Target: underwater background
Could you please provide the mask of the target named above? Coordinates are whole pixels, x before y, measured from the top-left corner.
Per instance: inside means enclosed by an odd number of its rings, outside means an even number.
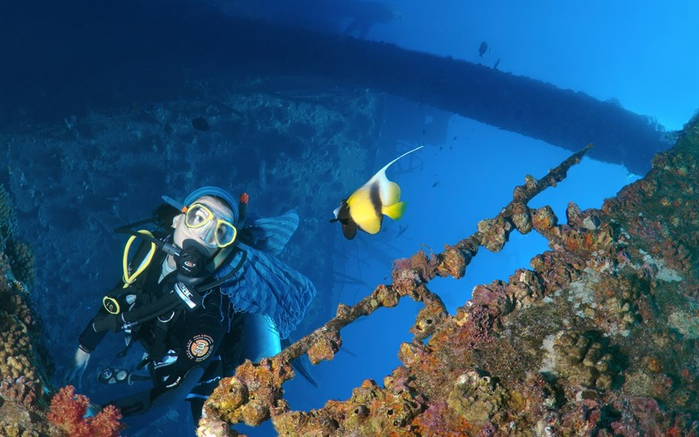
[[[55,386],[77,346],[77,337],[121,274],[121,255],[126,238],[113,232],[116,227],[148,217],[164,193],[179,200],[201,185],[215,185],[251,195],[249,214],[266,218],[296,208],[302,223],[281,258],[313,280],[319,292],[294,340],[308,334],[334,316],[338,304],[354,305],[380,284],[391,282],[392,262],[423,250],[434,253],[476,231],[479,220],[497,215],[528,174],[538,178],[590,142],[597,146],[555,187],[534,198],[529,207],[551,206],[558,217],[565,217],[569,201],[583,209],[595,208],[649,171],[651,154],[667,149],[699,104],[699,6],[691,2],[513,2],[309,0],[291,1],[188,1],[52,2],[31,0],[4,5],[0,23],[0,158],[0,183],[11,195],[17,218],[16,237],[31,245],[36,269],[29,294],[42,323]],[[405,299],[396,309],[383,309],[343,329],[343,346],[334,359],[311,367],[318,389],[299,377],[283,385],[290,408],[306,411],[323,407],[329,399],[345,399],[368,378],[380,381],[399,365],[398,346],[411,340],[410,329],[421,306]],[[426,146],[393,165],[386,175],[400,186],[408,208],[401,221],[384,220],[381,233],[344,240],[339,225],[328,223],[336,206],[391,159],[419,145]],[[460,281],[439,278],[430,284],[452,315],[471,298],[473,286],[507,278],[549,247],[546,239],[535,233],[515,234],[498,254],[481,250]],[[114,334],[93,355],[79,391],[98,403],[112,398],[113,388],[98,383],[96,373],[104,367],[132,368],[141,356],[134,349],[125,359],[116,358],[124,339]],[[194,435],[188,405],[183,402],[129,421],[125,435]],[[461,88],[430,83],[431,71],[444,71],[444,60],[474,66],[467,78],[497,81],[514,96],[463,93]],[[620,142],[611,153],[597,139],[607,137],[603,127],[613,123],[614,135],[629,134],[638,121],[659,135],[646,147]],[[574,127],[556,123],[558,94],[562,112],[577,103],[602,110],[581,112]],[[389,52],[400,69],[374,68],[368,61]],[[258,428],[235,427],[252,436],[276,435],[269,421]],[[535,116],[541,82],[550,93],[547,111]],[[553,142],[560,130],[576,131],[577,143],[569,138]],[[627,125],[608,120],[610,116],[631,117]],[[445,84],[459,84],[461,79],[452,75]],[[336,69],[339,55],[350,61]]]

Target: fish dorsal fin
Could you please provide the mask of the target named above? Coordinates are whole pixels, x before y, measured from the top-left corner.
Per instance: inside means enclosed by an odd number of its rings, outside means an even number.
[[[425,146],[421,146],[406,152],[388,163],[381,169],[368,181],[366,185],[377,183],[379,187],[379,192],[382,204],[390,206],[398,201],[400,197],[400,189],[398,185],[388,180],[385,174],[386,170],[393,164],[405,156],[418,150]]]
[[[379,177],[381,175],[385,175],[386,170],[393,164],[399,160],[407,155],[416,151],[424,147],[422,144],[421,146],[406,152],[391,161],[387,164],[375,174],[372,178],[372,180],[375,178]]]

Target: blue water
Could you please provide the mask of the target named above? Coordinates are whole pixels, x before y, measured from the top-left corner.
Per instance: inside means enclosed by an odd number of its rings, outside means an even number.
[[[404,0],[395,5],[402,18],[368,27],[365,38],[394,43],[402,47],[482,64],[507,72],[529,77],[588,94],[600,100],[612,100],[631,111],[651,117],[669,131],[679,130],[699,106],[699,26],[699,5],[690,1],[660,2],[594,1],[579,2],[502,0],[497,2],[429,1]],[[523,183],[526,173],[539,178],[570,155],[570,151],[428,107],[407,103],[424,121],[423,129],[440,131],[442,140],[424,142],[426,147],[389,168],[388,177],[400,185],[409,210],[400,222],[385,220],[382,232],[374,236],[361,234],[353,241],[344,240],[337,227],[335,270],[339,273],[331,291],[337,303],[354,304],[380,284],[390,282],[391,261],[424,250],[438,252],[474,232],[478,221],[495,215],[510,200],[513,187]],[[78,71],[94,69],[100,73],[93,81],[111,80],[119,74],[108,66],[109,53],[93,58],[107,40],[110,48],[133,47],[129,29],[118,25],[129,20],[128,8],[123,15],[103,18],[112,25],[110,36],[89,44],[91,23],[81,21],[81,9],[32,2],[25,7],[16,4],[0,21],[13,24],[3,29],[22,29],[21,20],[31,20],[31,35],[1,35],[11,63],[14,56],[27,73],[0,77],[15,85],[0,87],[0,112],[14,122],[40,98],[17,90],[56,89],[56,102],[40,115],[46,120],[59,119],[75,110],[72,97],[99,103],[100,95],[74,96],[61,94]],[[322,408],[328,399],[346,399],[363,380],[371,378],[380,383],[399,363],[397,356],[400,343],[412,339],[408,331],[420,306],[405,300],[397,308],[381,310],[343,330],[344,345],[335,360],[311,368],[320,386],[317,390],[300,378],[286,384],[286,398],[293,409]],[[340,34],[351,22],[334,0],[303,1],[305,7],[291,7],[283,1],[249,1],[152,3],[152,19],[138,24],[158,33],[159,16],[207,12],[212,20],[232,14]],[[468,267],[464,280],[437,279],[429,284],[452,312],[468,300],[475,285],[507,278],[517,268],[527,267],[531,257],[547,249],[546,241],[534,233],[524,236],[515,233],[502,253],[492,254],[483,249]],[[621,187],[639,178],[619,164],[604,163],[585,158],[561,184],[537,197],[530,206],[551,205],[562,221],[569,201],[583,208],[599,208],[605,198],[614,196]],[[146,428],[149,435],[192,435],[183,429],[192,425],[185,405],[179,404],[133,424],[127,435],[139,435],[138,427],[160,416],[159,422]],[[358,187],[387,161],[422,143],[407,142],[385,143],[376,151],[377,167],[366,171],[366,179],[356,181]],[[150,78],[134,85],[133,94],[153,92],[161,86],[167,91],[168,77]],[[97,303],[79,302],[77,317],[87,320]],[[42,73],[42,62],[65,66],[65,72]],[[245,430],[251,435],[274,435],[269,423],[258,429]],[[178,62],[172,53],[164,60],[137,59],[148,68],[149,62]],[[192,47],[183,48],[182,57],[194,56],[197,38],[192,36]],[[336,205],[329,205],[312,219],[327,219]],[[51,345],[57,356],[66,357],[65,345]],[[32,56],[37,46],[51,57]],[[360,10],[365,2],[344,0]],[[488,49],[479,57],[479,48],[485,40]],[[140,4],[134,1],[123,4],[136,9]],[[350,193],[338,193],[338,200]]]

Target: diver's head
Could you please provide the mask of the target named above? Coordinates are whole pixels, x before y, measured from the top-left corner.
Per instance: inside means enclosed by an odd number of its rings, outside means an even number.
[[[172,226],[174,228],[173,243],[183,249],[186,241],[194,242],[204,251],[207,256],[211,256],[223,248],[231,246],[235,241],[237,234],[236,224],[238,213],[237,204],[230,194],[217,187],[203,187],[190,194],[185,200],[184,204],[180,204],[168,197],[162,196],[166,201],[177,208],[182,212],[173,219]]]

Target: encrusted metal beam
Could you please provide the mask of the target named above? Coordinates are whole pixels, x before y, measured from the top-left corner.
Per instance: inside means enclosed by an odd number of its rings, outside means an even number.
[[[493,219],[481,222],[479,229],[475,234],[453,246],[446,246],[444,253],[428,256],[422,250],[409,259],[396,261],[393,273],[393,283],[389,285],[380,285],[369,295],[353,306],[339,305],[336,316],[312,333],[294,343],[272,358],[263,360],[258,364],[247,362],[237,368],[235,376],[223,379],[204,406],[204,416],[199,424],[198,435],[235,435],[226,424],[245,423],[252,426],[258,425],[271,417],[279,431],[295,429],[310,420],[304,413],[291,411],[283,398],[282,384],[295,375],[289,362],[306,353],[313,365],[323,360],[331,360],[342,345],[340,330],[360,317],[369,315],[380,307],[395,307],[401,298],[408,296],[426,306],[419,312],[412,330],[416,342],[420,342],[434,333],[448,317],[447,312],[440,298],[428,290],[425,284],[436,275],[462,277],[465,269],[479,246],[491,246],[494,238],[498,243],[490,250],[500,250],[505,243],[510,231],[516,228],[526,232],[532,229],[529,209],[525,206],[534,196],[563,180],[569,168],[578,163],[592,146],[587,146],[564,161],[539,181],[528,175],[524,185],[515,188],[512,201]],[[409,355],[415,345],[402,348],[403,355]],[[329,430],[334,425],[328,424]]]

